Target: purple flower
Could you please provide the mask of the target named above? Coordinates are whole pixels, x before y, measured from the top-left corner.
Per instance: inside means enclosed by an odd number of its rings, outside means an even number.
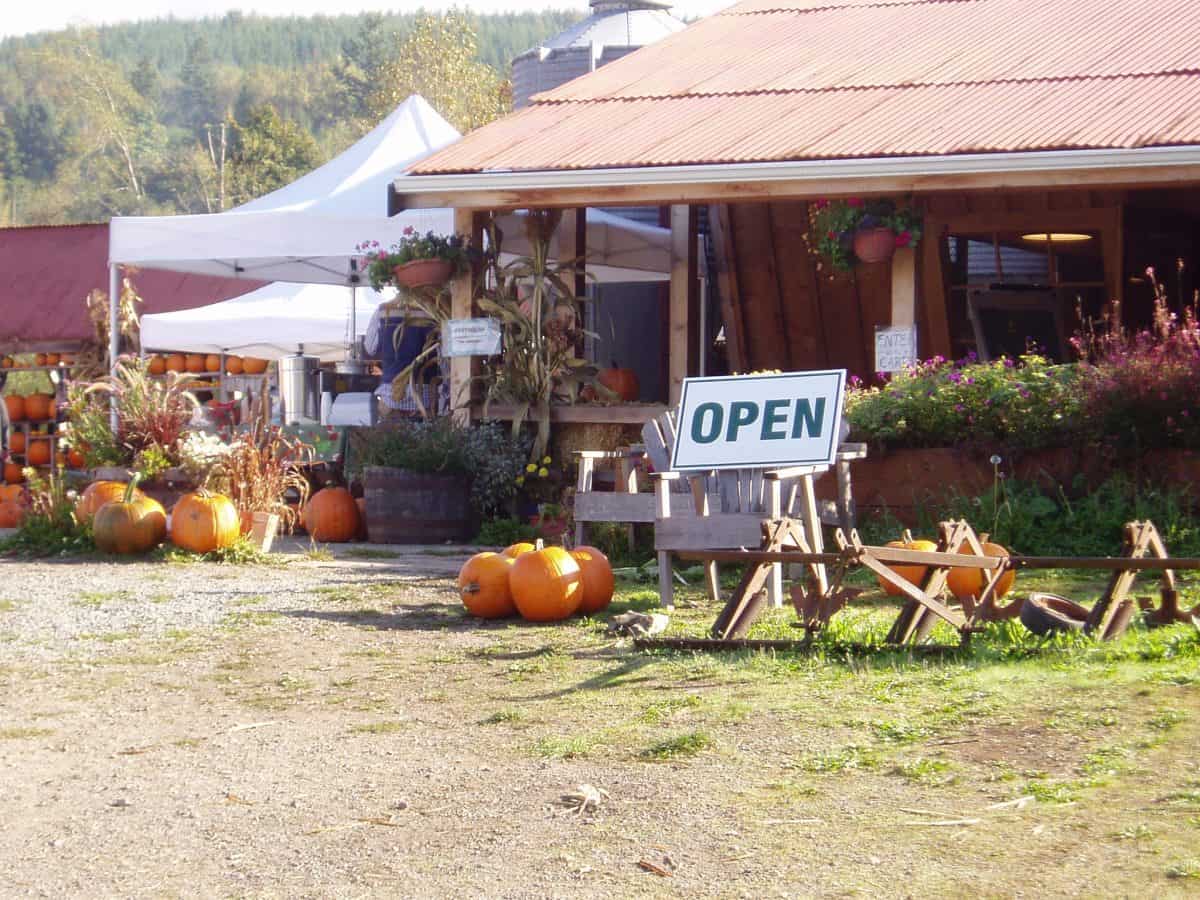
[[[960,403],[954,406],[955,411],[960,413],[964,411],[966,407]]]
[[[962,375],[956,371],[951,371],[948,376],[948,380],[956,384],[960,383],[962,380]]]
[[[1004,368],[1012,368],[1016,365],[1012,359],[1005,357],[1003,360]]]

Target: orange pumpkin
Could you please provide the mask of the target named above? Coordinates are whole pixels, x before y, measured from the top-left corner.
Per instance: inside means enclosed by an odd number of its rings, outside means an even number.
[[[245,374],[252,375],[262,374],[267,371],[268,364],[268,360],[250,357],[246,357],[242,359],[243,370]]]
[[[59,363],[62,365],[70,365],[74,363],[74,355],[70,353],[59,353]]]
[[[24,488],[18,484],[0,484],[0,502],[12,502],[22,506],[26,504],[26,496]]]
[[[26,463],[31,466],[45,466],[50,464],[52,455],[51,438],[47,437],[35,437],[30,439],[26,456]]]
[[[221,369],[221,363],[220,356],[216,354],[210,354],[205,357],[205,370],[208,372],[219,372]]]
[[[580,568],[582,581],[582,596],[578,612],[586,615],[600,611],[610,604],[614,592],[615,582],[610,562],[602,551],[592,546],[583,545],[571,550],[570,554]]]
[[[578,610],[583,595],[581,572],[578,564],[565,549],[558,547],[547,547],[517,556],[510,572],[510,589],[514,603],[522,616],[531,621],[546,622],[566,619]]]
[[[0,368],[4,368],[6,369],[13,368],[14,364],[13,357],[5,355],[0,361]]]
[[[533,543],[525,542],[518,542],[509,546],[502,551],[502,555],[511,559],[515,559],[523,554],[535,551],[537,549]]]
[[[126,483],[102,480],[93,482],[87,486],[76,502],[74,511],[76,520],[81,524],[90,522],[100,507],[109,502],[122,499],[125,493]],[[143,496],[140,491],[135,488],[135,497]]]
[[[46,354],[40,352],[35,354],[34,361],[35,366],[46,366]]]
[[[160,355],[156,354],[149,357],[147,367],[148,372],[153,375],[163,375],[167,370],[167,359]]]
[[[226,496],[205,491],[199,491],[184,495],[173,508],[170,528],[172,541],[180,547],[198,553],[205,553],[232,545],[240,537],[240,518],[232,501]]]
[[[326,487],[316,492],[310,499],[303,512],[303,525],[314,540],[326,542],[345,542],[353,540],[358,530],[358,507],[349,491],[343,487]]]
[[[5,404],[10,422],[23,421],[26,417],[25,402],[25,398],[17,395],[9,394],[4,397]]]
[[[226,373],[232,375],[239,375],[243,373],[243,362],[241,357],[235,356],[226,356]]]
[[[76,448],[70,448],[67,454],[68,466],[72,469],[83,469],[85,466],[85,458],[83,452]]]
[[[986,569],[952,568],[946,582],[951,593],[960,600],[970,597],[978,597],[986,583]],[[1009,569],[1000,576],[993,595],[998,599],[1008,593],[1014,583],[1016,575],[1015,570]],[[1006,558],[1010,555],[1005,548],[997,544],[987,542],[982,545],[985,557]]]
[[[640,387],[636,373],[632,369],[612,367],[600,370],[597,376],[597,383],[616,394],[621,401],[631,402],[638,400],[640,391]]]
[[[24,519],[26,511],[24,507],[13,501],[9,500],[0,500],[0,528],[12,528],[19,527],[22,523]]]
[[[24,477],[22,473],[22,467],[16,463],[6,462],[4,465],[4,479],[7,484],[19,484],[24,481]]]
[[[60,361],[60,354],[56,353],[47,353],[45,363],[48,366],[57,366]]]
[[[201,354],[187,354],[185,361],[186,371],[190,373],[203,373],[205,370],[205,356]]]
[[[26,434],[22,431],[14,431],[11,435],[9,443],[9,448],[12,453],[17,454],[24,454],[26,446]]]
[[[919,565],[891,565],[890,567],[900,576],[915,585],[920,586],[927,572],[927,567]],[[926,540],[915,540],[907,544],[899,541],[888,542],[887,546],[926,552],[935,552],[938,548],[936,543]],[[902,590],[892,582],[882,576],[877,576],[877,581],[880,587],[890,596],[906,596]]]
[[[514,615],[517,610],[511,595],[509,579],[514,560],[493,552],[482,552],[471,557],[460,569],[457,583],[461,600],[469,614],[483,618],[500,618]]]
[[[25,403],[26,419],[33,421],[48,420],[54,418],[55,397],[49,394],[32,394],[25,397]]]
[[[186,371],[187,365],[187,361],[184,355],[176,353],[172,353],[167,356],[165,360],[165,371],[178,373]]]
[[[121,499],[106,503],[96,511],[93,521],[94,540],[98,548],[106,553],[125,554],[144,553],[162,541],[166,532],[166,517],[162,506],[154,499],[144,496],[136,496],[138,479],[136,475],[127,486]]]

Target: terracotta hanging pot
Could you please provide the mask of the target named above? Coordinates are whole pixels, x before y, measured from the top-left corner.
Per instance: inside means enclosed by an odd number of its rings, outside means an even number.
[[[854,235],[853,250],[858,260],[865,263],[874,263],[886,261],[893,256],[895,249],[895,236],[892,230],[885,226],[858,230]]]
[[[398,284],[406,288],[439,287],[445,284],[454,273],[454,264],[450,260],[442,259],[422,259],[413,261],[394,267],[393,272]]]

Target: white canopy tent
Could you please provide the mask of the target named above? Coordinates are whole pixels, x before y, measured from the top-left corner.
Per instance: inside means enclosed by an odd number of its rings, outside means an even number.
[[[370,238],[386,245],[400,239],[406,228],[449,234],[453,229],[453,211],[446,209],[414,210],[389,218],[386,214],[388,184],[398,171],[460,136],[427,102],[415,94],[357,143],[336,158],[285,187],[222,214],[115,218],[110,222],[110,280],[115,286],[117,265],[123,263],[182,271],[277,282],[209,308],[143,316],[142,343],[149,348],[202,352],[229,350],[254,356],[249,347],[274,348],[271,357],[303,350],[332,360],[337,354],[325,345],[350,340],[350,329],[338,324],[352,318],[360,335],[372,310],[385,298],[362,286],[353,302],[345,288],[360,285],[357,245]],[[593,210],[586,219],[588,271],[601,282],[664,281],[669,273],[669,231]],[[528,252],[524,230],[516,219],[506,216],[499,224],[505,235],[506,255]]]

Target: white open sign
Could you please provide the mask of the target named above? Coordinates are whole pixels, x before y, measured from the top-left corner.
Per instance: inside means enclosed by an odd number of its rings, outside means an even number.
[[[847,370],[829,370],[778,374],[692,378],[684,380],[672,464],[674,470],[691,471],[727,468],[763,468],[803,465],[832,464],[836,458]]]

